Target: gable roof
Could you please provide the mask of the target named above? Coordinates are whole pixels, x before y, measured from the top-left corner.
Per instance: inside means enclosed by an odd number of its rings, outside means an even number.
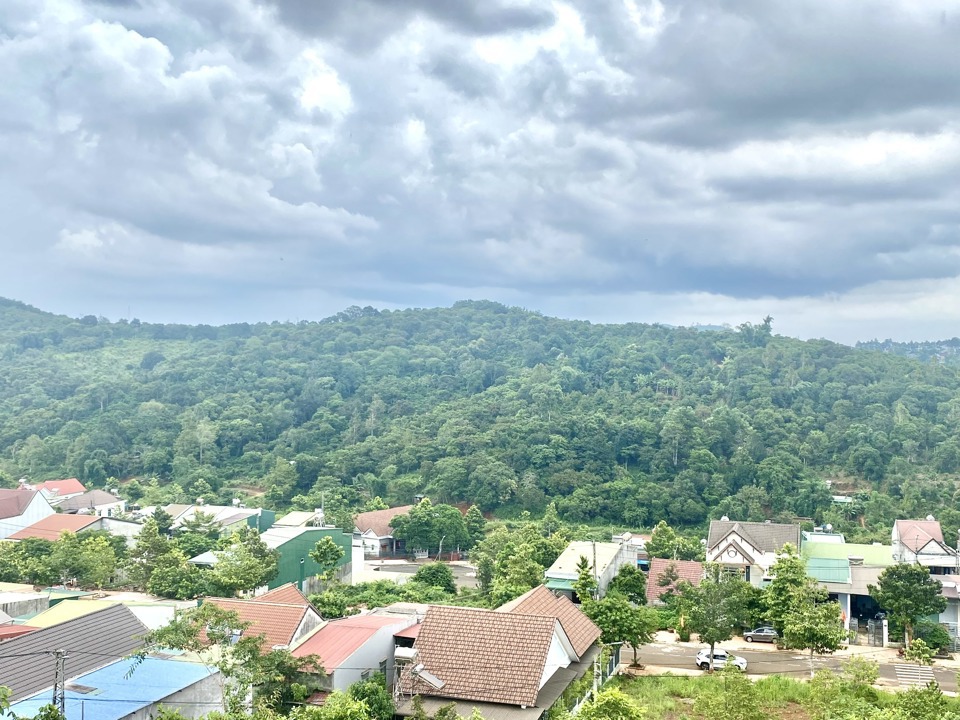
[[[52,496],[61,496],[72,494],[84,493],[86,490],[85,486],[76,478],[67,478],[69,479],[50,480],[40,483],[35,486],[36,490],[42,491]]]
[[[550,646],[555,632],[563,632],[557,620],[551,617],[459,607],[431,606],[427,612],[415,643],[419,663],[445,684],[438,690],[408,674],[400,680],[404,692],[455,699],[527,706],[535,706]]]
[[[252,602],[268,602],[294,605],[298,605],[306,607],[310,606],[310,602],[300,591],[295,584],[291,582],[280,586],[261,595],[251,598]]]
[[[127,607],[117,604],[83,616],[0,643],[0,678],[12,691],[11,700],[16,701],[53,686],[55,669],[50,654],[57,649],[66,650],[69,656],[67,663],[68,675],[73,676],[85,673],[121,659],[142,646],[142,637],[148,630]]]
[[[293,650],[292,654],[298,658],[313,655],[319,656],[323,668],[328,673],[334,671],[380,630],[386,627],[407,625],[411,619],[386,616],[358,615],[330,621]]]
[[[358,514],[355,519],[355,527],[362,533],[369,531],[373,532],[379,537],[392,536],[393,529],[390,522],[399,515],[406,515],[413,508],[412,504],[393,508],[362,513]]]
[[[588,649],[600,638],[601,630],[578,608],[565,596],[558,596],[542,585],[540,585],[517,598],[497,608],[497,612],[507,612],[528,615],[552,617],[559,620],[573,647],[578,659],[582,658]]]
[[[264,636],[263,651],[268,652],[276,646],[290,646],[306,615],[312,609],[307,605],[291,604],[272,602],[256,602],[242,599],[208,598],[206,602],[214,603],[222,609],[236,613],[241,620],[250,624],[243,632],[243,636]]]
[[[895,531],[900,543],[913,553],[917,553],[932,540],[944,548],[944,541],[940,522],[935,520],[896,520],[895,525]]]
[[[662,587],[658,583],[671,564],[676,567],[678,580],[684,580],[695,586],[699,585],[703,577],[703,564],[697,561],[676,560],[659,558],[653,558],[650,562],[650,567],[648,573],[646,589],[647,605],[654,605],[663,604],[660,595],[676,588],[674,582]]]
[[[92,515],[81,515],[56,513],[48,516],[14,533],[7,538],[11,540],[22,540],[28,538],[40,538],[50,540],[57,540],[64,531],[76,533],[88,527],[101,521],[100,517]]]
[[[22,489],[0,489],[0,519],[4,519],[18,517],[23,514],[39,491]]]
[[[122,499],[108,492],[99,489],[95,489],[67,499],[57,505],[64,512],[73,512],[84,509],[91,509],[99,506],[122,503]]]
[[[597,564],[596,573],[601,576],[615,560],[624,547],[619,543],[615,543],[584,541],[571,541],[550,567],[545,572],[546,577],[568,575],[577,578],[578,566],[581,556],[586,558],[591,569],[595,559]]]
[[[800,541],[800,526],[795,524],[744,522],[717,520],[711,520],[710,525],[707,545],[709,549],[714,549],[730,532],[735,532],[755,548],[764,553],[778,553],[786,543],[790,543],[799,549]]]
[[[292,511],[275,520],[274,526],[289,527],[295,527],[304,526],[317,519],[317,513],[308,511]]]

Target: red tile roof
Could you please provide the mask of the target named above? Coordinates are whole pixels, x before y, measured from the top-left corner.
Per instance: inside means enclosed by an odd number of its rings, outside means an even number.
[[[909,549],[912,553],[917,553],[932,540],[942,545],[944,541],[940,522],[935,520],[896,520],[895,524],[900,543]]]
[[[76,478],[70,478],[58,480],[49,480],[36,485],[34,489],[46,491],[50,495],[61,496],[78,493],[82,493],[86,492],[85,486]]]
[[[294,605],[306,606],[310,605],[309,601],[299,590],[293,582],[280,586],[259,596],[252,598],[252,602],[269,602]]]
[[[679,580],[685,580],[693,585],[698,586],[703,576],[703,564],[696,561],[690,561],[653,558],[650,562],[650,567],[647,579],[646,592],[648,605],[657,605],[662,604],[660,595],[673,589],[676,584],[670,584],[666,586],[660,586],[659,582],[663,574],[670,565],[675,566]]]
[[[542,585],[531,590],[512,601],[501,606],[497,611],[549,617],[559,620],[571,643],[578,658],[582,658],[588,649],[600,638],[601,630],[590,619],[565,596],[558,596]]]
[[[38,492],[37,491],[24,489],[0,489],[0,519],[14,518],[22,515]]]
[[[265,639],[263,650],[268,653],[274,646],[290,646],[310,606],[269,602],[254,602],[249,600],[221,598],[208,598],[205,602],[210,602],[225,610],[236,613],[241,620],[250,624],[242,633],[246,637],[262,635]]]
[[[316,655],[320,657],[321,664],[326,672],[332,672],[358,650],[382,628],[405,623],[406,619],[395,617],[366,615],[368,616],[353,616],[331,621],[294,649],[292,654],[296,657],[304,657],[308,655]]]
[[[355,526],[362,534],[369,530],[373,531],[378,537],[392,536],[393,530],[390,523],[396,516],[408,514],[413,507],[412,504],[398,507],[362,513],[357,515],[355,521]]]
[[[535,706],[546,661],[558,621],[554,618],[461,607],[431,606],[427,612],[415,645],[419,661],[425,669],[445,683],[439,691],[408,673],[400,679],[403,692],[461,700],[528,706]]]
[[[40,538],[50,540],[57,540],[64,531],[76,533],[94,524],[100,522],[101,518],[97,516],[87,515],[63,514],[58,513],[46,517],[29,526],[28,526],[9,536],[8,540],[22,540],[28,538]]]

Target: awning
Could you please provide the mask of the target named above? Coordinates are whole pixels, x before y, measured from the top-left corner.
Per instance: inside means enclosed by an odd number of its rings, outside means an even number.
[[[548,589],[555,590],[566,590],[573,591],[574,589],[575,580],[567,579],[563,579],[547,578],[545,584]]]

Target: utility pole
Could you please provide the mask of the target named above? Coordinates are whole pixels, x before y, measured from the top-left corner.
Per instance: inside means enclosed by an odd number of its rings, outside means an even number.
[[[62,650],[55,650],[53,653],[55,660],[55,672],[53,690],[52,705],[57,708],[61,716],[65,718],[65,667],[66,651]]]
[[[595,597],[594,599],[599,599],[600,597],[599,578],[597,566],[597,556],[596,541],[592,541],[593,559],[593,566],[595,585],[594,593]]]

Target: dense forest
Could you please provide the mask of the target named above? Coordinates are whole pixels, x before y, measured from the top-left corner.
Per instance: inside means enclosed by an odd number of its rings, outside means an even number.
[[[804,342],[775,335],[769,318],[730,330],[685,329],[641,324],[605,325],[556,319],[490,302],[461,302],[451,308],[390,311],[354,307],[320,322],[186,326],[51,315],[11,300],[0,303],[0,480],[10,488],[17,480],[75,476],[94,486],[119,485],[127,496],[145,503],[205,500],[309,509],[321,505],[344,514],[380,498],[392,504],[410,502],[419,492],[441,502],[472,502],[503,517],[541,512],[552,499],[566,521],[643,529],[663,519],[675,526],[698,529],[712,516],[752,520],[807,518],[844,528],[853,539],[886,536],[893,518],[935,514],[952,533],[960,524],[954,500],[959,463],[960,373],[948,365],[819,341]],[[852,495],[853,502],[837,505],[830,497]]]
[[[889,339],[883,341],[875,340],[856,343],[858,348],[880,351],[917,359],[923,361],[933,361],[951,364],[960,364],[960,338],[955,337],[947,340],[929,341],[897,342]]]

